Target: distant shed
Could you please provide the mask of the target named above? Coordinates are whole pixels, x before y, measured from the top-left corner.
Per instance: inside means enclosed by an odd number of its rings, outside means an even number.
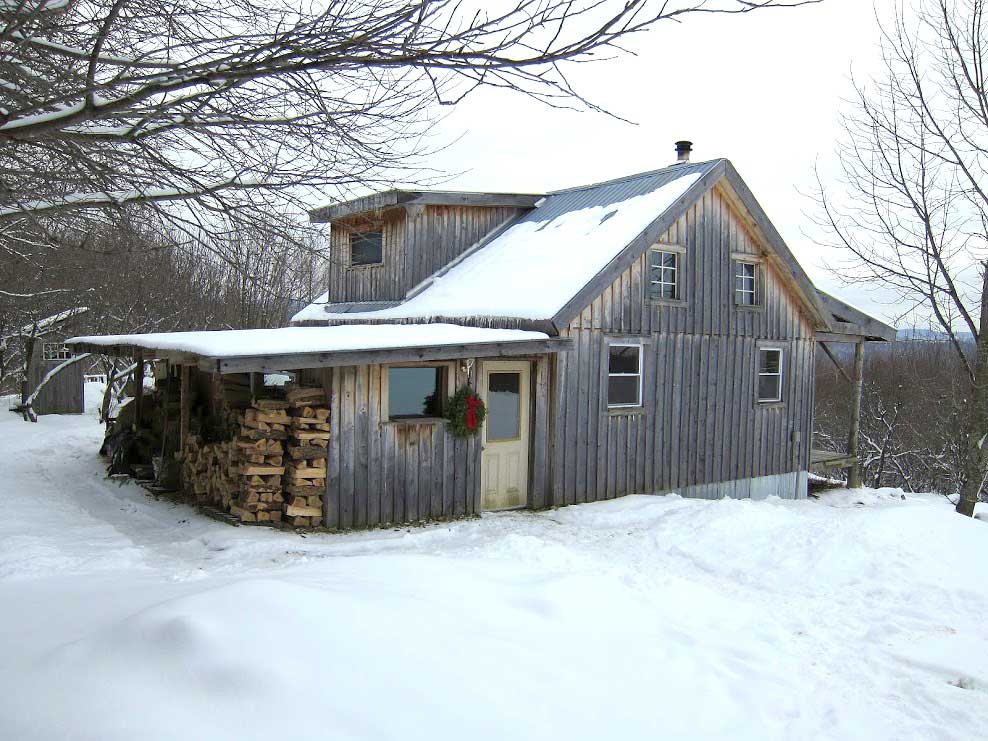
[[[41,391],[33,405],[34,412],[39,415],[52,414],[81,414],[85,412],[83,367],[82,363],[76,363],[64,369],[49,381]],[[40,340],[34,356],[28,370],[28,387],[32,390],[38,386],[48,372],[75,354],[62,343],[72,333],[65,333],[60,336],[47,336]]]

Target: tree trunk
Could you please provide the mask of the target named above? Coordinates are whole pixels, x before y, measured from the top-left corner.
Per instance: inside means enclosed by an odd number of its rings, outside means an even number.
[[[979,331],[977,337],[977,351],[970,417],[968,421],[967,445],[964,463],[964,477],[959,500],[956,509],[958,513],[969,516],[973,516],[976,503],[985,480],[985,462],[988,455],[988,261],[983,266],[983,281]]]

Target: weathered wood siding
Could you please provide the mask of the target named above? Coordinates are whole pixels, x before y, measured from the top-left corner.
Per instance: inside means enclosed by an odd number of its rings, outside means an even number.
[[[33,406],[35,412],[40,415],[49,414],[84,414],[84,392],[83,361],[72,364],[49,381],[39,394]],[[28,369],[28,386],[33,391],[49,371],[64,361],[46,361],[40,358],[43,343],[38,342],[36,353]]]
[[[450,436],[442,422],[389,422],[384,404],[387,365],[364,365],[328,369],[326,382],[331,391],[331,428],[324,524],[333,529],[353,529],[457,518],[480,513],[481,478],[481,441],[479,437],[464,439]],[[532,473],[529,496],[533,506],[541,507],[547,499],[548,473],[547,394],[532,394],[531,416],[533,422]],[[532,359],[532,390],[548,384],[548,357]],[[475,360],[468,374],[457,360],[454,387],[469,382],[476,387],[481,360]]]
[[[352,218],[332,224],[330,258],[328,269],[328,288],[331,301],[400,300],[412,288],[470,247],[496,227],[519,213],[518,209],[508,207],[440,206],[429,205],[404,208],[391,209],[373,217]],[[375,266],[349,267],[349,234],[351,228],[366,229],[381,229],[383,234],[383,264]]]
[[[814,351],[813,328],[769,262],[762,263],[760,308],[735,307],[732,253],[758,254],[757,244],[724,198],[715,190],[707,193],[659,241],[687,247],[682,260],[685,281],[682,306],[647,302],[646,256],[642,256],[578,316],[563,334],[574,339],[575,350],[558,355],[554,373],[555,412],[553,416],[552,506],[607,499],[633,493],[652,493],[800,471],[807,469],[812,420]],[[607,343],[619,339],[643,344],[643,406],[638,410],[607,410]],[[766,341],[784,349],[784,401],[779,404],[757,404],[757,348]]]

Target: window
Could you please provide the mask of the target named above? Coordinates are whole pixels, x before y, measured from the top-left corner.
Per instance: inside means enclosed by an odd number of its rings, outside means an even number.
[[[62,343],[50,342],[43,343],[43,361],[61,361],[71,358],[73,354],[71,350]]]
[[[782,350],[777,348],[761,348],[759,352],[758,395],[758,402],[777,402],[782,400]]]
[[[350,235],[350,266],[378,265],[383,263],[383,236],[381,231],[352,231]]]
[[[442,413],[445,371],[445,366],[417,366],[413,367],[388,367],[388,417],[392,420],[441,417]]]
[[[649,295],[651,299],[679,300],[681,296],[680,283],[680,256],[679,252],[658,249],[654,249],[650,251],[649,276],[650,280]]]
[[[487,413],[486,435],[488,441],[515,440],[519,439],[521,434],[521,409],[520,402],[521,374],[517,372],[490,372],[488,376]]]
[[[611,344],[609,348],[608,383],[608,407],[613,408],[641,406],[641,345]]]
[[[735,294],[736,304],[743,306],[756,306],[758,302],[758,264],[754,262],[739,261],[736,262],[735,285]]]

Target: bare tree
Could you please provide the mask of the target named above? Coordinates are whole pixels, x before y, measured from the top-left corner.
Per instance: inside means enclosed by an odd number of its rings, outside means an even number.
[[[844,175],[843,187],[819,188],[820,221],[849,260],[837,267],[848,281],[877,282],[897,292],[907,311],[921,311],[949,338],[970,382],[965,463],[956,511],[970,516],[985,485],[988,424],[988,185],[988,80],[984,62],[988,53],[988,28],[984,15],[988,0],[921,0],[911,12],[899,11],[891,25],[882,28],[883,74],[856,87],[853,108],[845,118],[847,135],[838,152]],[[974,336],[977,350],[973,357],[965,352],[963,334]]]
[[[11,240],[18,234],[8,227],[28,219],[50,231],[69,214],[76,238],[83,244],[89,227],[79,217],[97,218],[135,204],[150,208],[168,218],[173,227],[194,230],[216,227],[211,218],[218,214],[265,222],[287,217],[309,188],[335,194],[417,172],[436,104],[454,105],[479,86],[509,88],[554,105],[568,106],[581,101],[564,74],[562,63],[594,60],[622,51],[620,43],[664,21],[675,22],[703,14],[741,14],[772,7],[791,7],[821,0],[509,0],[502,4],[440,0],[329,0],[313,4],[274,0],[227,0],[221,3],[180,0],[23,0],[0,6],[0,156],[0,223]]]

